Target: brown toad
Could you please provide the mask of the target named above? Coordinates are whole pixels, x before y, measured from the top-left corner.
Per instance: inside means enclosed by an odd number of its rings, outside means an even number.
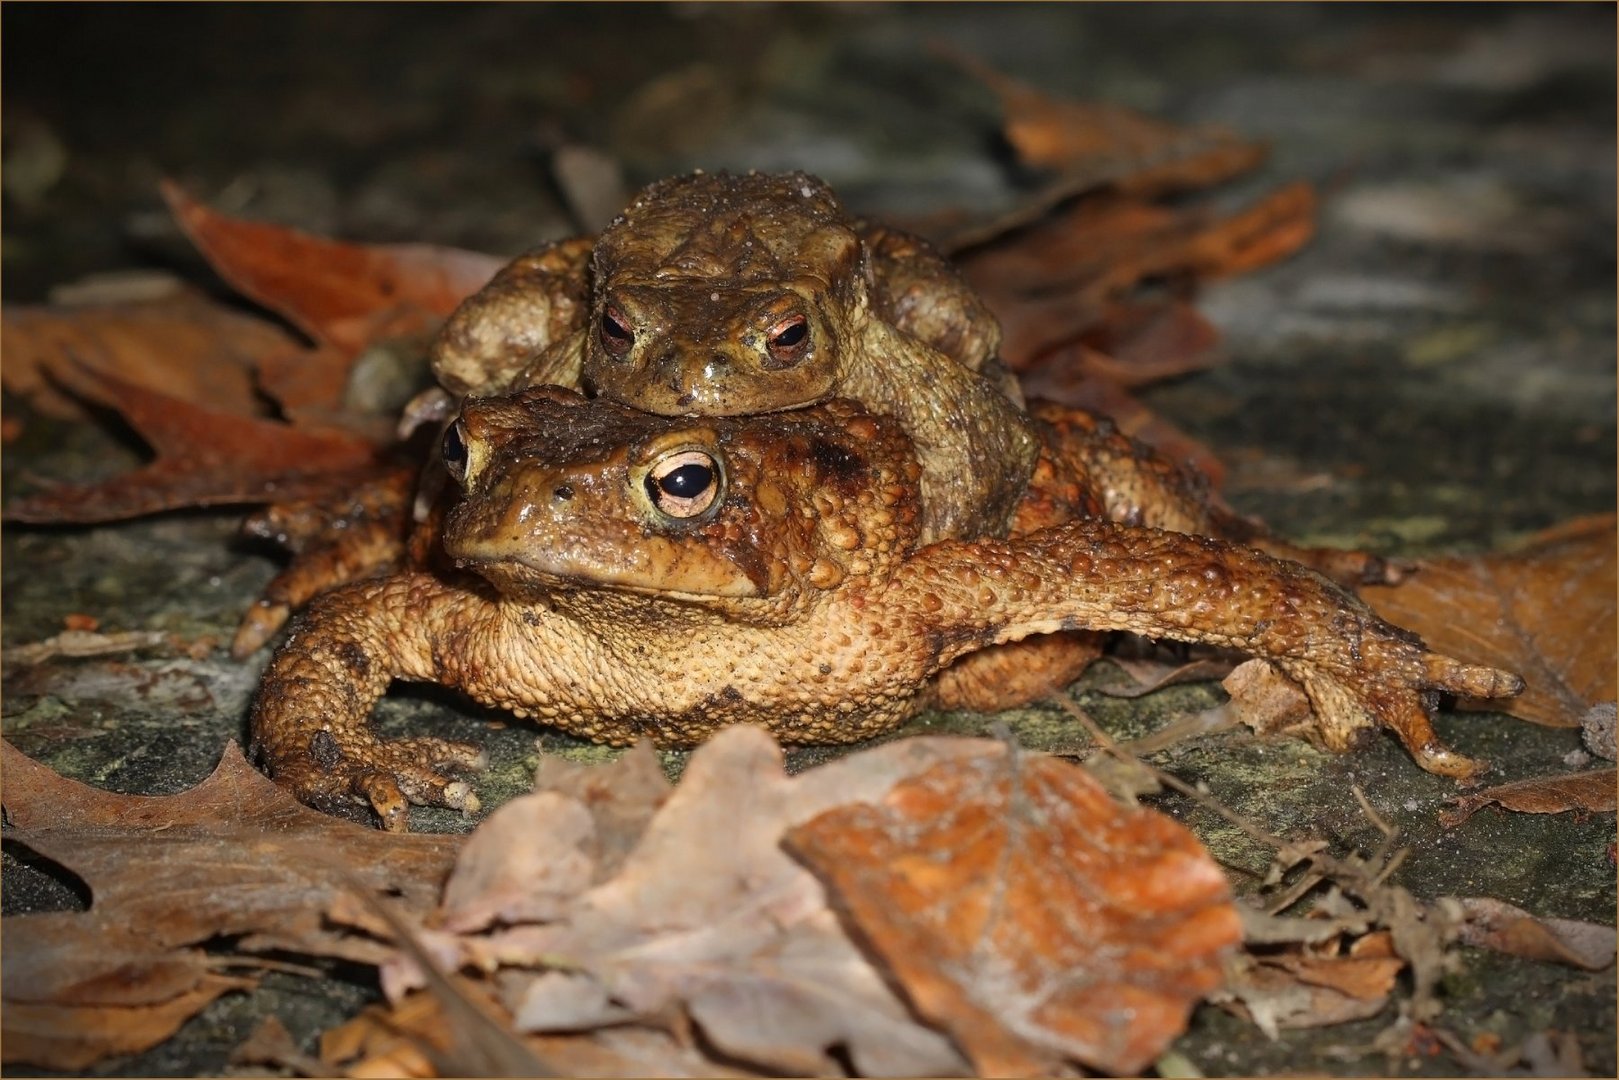
[[[452,394],[484,396],[541,383],[567,385],[659,415],[731,416],[780,411],[845,396],[900,420],[922,460],[922,538],[1003,534],[1038,452],[1017,386],[997,361],[1000,328],[981,301],[924,241],[884,226],[850,219],[825,183],[804,173],[731,175],[723,172],[676,177],[650,185],[602,235],[554,243],[516,259],[454,313],[432,348],[435,376]]]
[[[320,598],[297,625],[267,671],[252,713],[253,740],[272,776],[315,805],[368,801],[389,828],[403,828],[407,801],[474,808],[472,790],[444,770],[482,762],[477,747],[431,739],[383,741],[372,728],[370,710],[395,677],[457,686],[475,699],[601,742],[626,744],[645,734],[665,745],[692,745],[727,723],[756,722],[791,742],[850,742],[891,728],[937,698],[941,671],[978,650],[1064,630],[1112,630],[1233,647],[1273,661],[1309,694],[1327,741],[1342,749],[1360,729],[1388,726],[1426,769],[1464,775],[1476,766],[1442,746],[1429,723],[1436,691],[1498,697],[1522,688],[1516,676],[1437,655],[1326,579],[1300,565],[1219,540],[1083,516],[1007,539],[945,540],[920,548],[919,464],[899,424],[845,400],[769,417],[681,419],[652,416],[550,387],[470,402],[446,439],[446,459],[466,493],[443,527],[446,552],[475,575],[456,580],[417,572],[356,584]],[[1041,425],[1052,443],[1027,506],[1035,518],[1109,506],[1107,471],[1077,483],[1067,471],[1065,442],[1109,435],[1086,423]]]

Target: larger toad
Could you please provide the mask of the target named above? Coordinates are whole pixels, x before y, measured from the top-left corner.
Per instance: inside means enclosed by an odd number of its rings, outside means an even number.
[[[1327,740],[1338,748],[1372,725],[1389,727],[1427,769],[1461,775],[1475,766],[1442,746],[1429,723],[1436,691],[1488,698],[1518,692],[1516,676],[1437,655],[1323,577],[1297,564],[1220,540],[1084,517],[1005,539],[947,540],[920,548],[919,465],[900,426],[844,400],[773,417],[684,419],[651,416],[553,388],[471,402],[446,441],[446,460],[466,491],[444,526],[445,550],[475,576],[459,581],[416,572],[350,586],[317,600],[270,664],[252,713],[253,740],[272,776],[314,804],[370,803],[389,827],[403,827],[406,802],[475,807],[470,787],[445,769],[481,763],[477,748],[433,739],[385,741],[373,729],[370,710],[394,678],[432,681],[596,741],[623,745],[645,735],[664,745],[692,745],[727,723],[756,722],[792,742],[851,742],[890,729],[935,699],[941,671],[978,650],[1060,630],[1112,630],[1233,647],[1273,661],[1309,694]],[[1055,476],[1054,500],[1098,499]],[[1060,444],[1044,463],[1060,473]]]
[[[603,234],[549,245],[515,260],[453,314],[433,347],[433,370],[444,388],[458,395],[489,395],[524,386],[560,383],[660,415],[734,416],[791,409],[842,396],[899,419],[922,460],[922,538],[1002,534],[1038,452],[1016,383],[998,364],[999,326],[980,300],[924,241],[896,230],[849,218],[826,184],[806,174],[696,174],[653,183]]]

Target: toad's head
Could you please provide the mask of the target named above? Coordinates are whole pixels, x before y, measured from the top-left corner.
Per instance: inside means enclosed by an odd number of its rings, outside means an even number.
[[[826,184],[804,173],[731,175],[721,172],[673,178],[650,185],[600,237],[594,253],[592,302],[583,363],[583,383],[603,397],[662,415],[738,415],[795,408],[835,396],[844,359],[856,352],[854,342],[869,306],[870,274],[864,246]]]
[[[465,493],[446,521],[443,544],[451,557],[513,596],[584,587],[696,599],[773,598],[836,587],[853,576],[885,573],[914,546],[918,528],[917,467],[910,442],[896,424],[840,399],[806,410],[755,417],[690,419],[659,417],[551,387],[541,387],[502,397],[471,400],[445,437],[444,462]]]

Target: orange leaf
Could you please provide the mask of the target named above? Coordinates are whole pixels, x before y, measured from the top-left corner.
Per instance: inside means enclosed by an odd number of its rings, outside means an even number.
[[[0,376],[6,389],[25,398],[50,415],[75,418],[83,416],[82,404],[61,389],[60,382],[72,379],[68,367],[77,364],[183,399],[237,415],[258,415],[264,410],[253,389],[253,369],[267,357],[303,349],[288,333],[269,322],[231,311],[190,290],[181,290],[162,299],[47,307],[7,307],[0,321],[6,357]]]
[[[7,1002],[4,1013],[4,1038],[0,1042],[0,1060],[72,1072],[80,1071],[107,1056],[138,1053],[154,1046],[173,1035],[183,1023],[227,991],[253,989],[255,981],[207,973],[199,976],[196,986],[156,1004],[117,1006],[65,1006]]]
[[[983,1075],[1045,1073],[1066,1056],[1107,1072],[1133,1073],[1147,1066],[1184,1027],[1191,1006],[1221,983],[1223,958],[1240,941],[1241,929],[1222,873],[1188,831],[1161,814],[1115,803],[1083,769],[1057,759],[1011,754],[947,762],[896,785],[881,801],[834,808],[789,833],[785,843],[828,884],[840,907],[890,969],[921,1015],[947,1029]]]
[[[1264,159],[1267,148],[1216,126],[1184,127],[1153,118],[1117,104],[1066,100],[1052,97],[965,54],[940,49],[1000,97],[1004,134],[1024,164],[1064,174],[1055,191],[1067,197],[1104,184],[1116,190],[1154,194],[1213,185],[1256,167]]]
[[[241,293],[288,319],[323,347],[299,357],[293,371],[267,371],[266,388],[290,408],[337,407],[350,362],[369,346],[388,338],[429,334],[466,297],[484,285],[507,260],[461,249],[422,244],[364,245],[340,242],[289,228],[230,217],[190,198],[176,183],[166,181],[161,189],[178,223],[221,276]]]
[[[1469,897],[1459,899],[1465,913],[1458,937],[1465,943],[1535,960],[1560,963],[1589,970],[1604,970],[1614,964],[1617,940],[1614,928],[1575,920],[1536,917],[1514,906],[1492,898]]]
[[[1111,193],[1084,199],[1035,228],[983,245],[960,257],[962,271],[1004,325],[1003,357],[1015,371],[1030,368],[1045,351],[1081,337],[1104,332],[1110,308],[1148,278],[1211,277],[1248,271],[1295,252],[1314,232],[1315,197],[1308,185],[1295,184],[1274,192],[1246,209],[1225,217],[1152,204]]]
[[[182,507],[250,503],[306,497],[343,488],[377,469],[377,449],[367,441],[343,431],[295,428],[283,423],[209,409],[114,377],[83,371],[78,375],[86,394],[116,409],[157,452],[157,460],[131,473],[98,483],[60,487],[9,502],[4,514],[7,520],[41,523],[84,523],[114,520]]]
[[[1516,551],[1473,558],[1451,558],[1422,563],[1419,572],[1398,586],[1368,586],[1361,593],[1383,618],[1418,632],[1435,651],[1519,673],[1528,686],[1520,697],[1488,706],[1532,722],[1559,727],[1576,727],[1592,704],[1615,699],[1619,644],[1616,640],[1616,520],[1610,513],[1576,519],[1540,533]]]
[[[383,336],[397,336],[431,328],[491,277],[507,260],[466,250],[420,244],[366,246],[335,241],[290,228],[229,217],[189,197],[178,185],[165,181],[162,191],[179,223],[217,271],[240,292],[289,319],[313,338],[356,354]]]

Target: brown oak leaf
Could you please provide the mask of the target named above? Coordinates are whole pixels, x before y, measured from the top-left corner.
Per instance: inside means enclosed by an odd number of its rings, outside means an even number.
[[[1572,810],[1595,812],[1613,811],[1616,807],[1616,769],[1609,769],[1531,778],[1488,788],[1454,798],[1456,809],[1440,813],[1440,820],[1447,828],[1460,825],[1485,806],[1495,804],[1509,810],[1525,813],[1560,813]]]
[[[170,796],[130,796],[101,791],[60,776],[1,742],[7,838],[72,871],[90,887],[90,910],[9,916],[0,921],[5,963],[0,969],[5,1058],[58,1068],[77,1068],[102,1055],[127,1050],[127,1043],[99,1039],[97,1031],[149,1030],[161,1020],[171,1030],[223,991],[204,943],[231,937],[238,953],[290,950],[376,962],[385,952],[377,942],[355,938],[323,922],[322,909],[352,881],[395,894],[393,903],[422,914],[431,908],[460,843],[460,837],[381,833],[307,809],[249,765],[233,742],[210,777],[189,791]],[[82,1022],[83,1044],[43,1034],[70,1030]]]
[[[430,332],[466,297],[485,284],[507,260],[466,250],[423,244],[365,245],[340,242],[290,228],[230,217],[194,200],[173,182],[164,182],[162,191],[177,221],[221,277],[246,296],[288,319],[317,343],[316,347],[260,373],[263,387],[289,411],[338,409],[351,362],[365,349],[387,338],[415,338]]]
[[[1384,930],[1362,936],[1341,952],[1337,935],[1319,944],[1296,943],[1284,949],[1259,952],[1244,957],[1222,1003],[1230,1010],[1251,1020],[1274,1039],[1281,1029],[1311,1028],[1344,1023],[1377,1015],[1383,1008],[1405,961],[1394,953],[1391,932]]]
[[[0,384],[50,415],[77,419],[85,414],[82,404],[60,385],[72,381],[72,365],[79,365],[224,412],[246,416],[260,415],[264,408],[254,389],[254,370],[267,356],[303,348],[288,332],[269,322],[230,310],[177,283],[170,294],[149,300],[50,306],[7,306],[0,318],[6,361],[0,369]]]
[[[118,411],[157,453],[156,460],[135,471],[98,483],[62,486],[10,501],[4,510],[6,520],[39,523],[85,523],[109,521],[183,507],[262,503],[338,492],[382,471],[375,445],[345,431],[297,428],[281,422],[217,410],[104,374],[80,371],[75,385],[84,393]]]
[[[958,233],[949,245],[956,251],[1034,221],[1062,201],[1101,189],[1126,192],[1143,197],[1211,186],[1254,169],[1266,158],[1266,147],[1218,127],[1182,127],[1115,104],[1058,99],[994,69],[972,56],[943,47],[937,50],[988,86],[1001,101],[1004,135],[1024,165],[1057,173],[1052,182],[1035,198],[1008,214]]]
[[[1241,939],[1241,929],[1223,874],[1188,831],[1161,814],[1116,803],[1079,767],[1056,759],[1014,754],[949,761],[896,785],[880,801],[834,808],[788,834],[787,846],[825,881],[838,906],[892,973],[921,1015],[949,1030],[982,1075],[1048,1074],[1065,1057],[1108,1072],[1136,1072],[1148,1065],[1183,1028],[1192,1006],[1221,983],[1223,962]]]
[[[1559,727],[1576,727],[1592,705],[1619,697],[1619,625],[1616,621],[1616,516],[1609,514],[1579,518],[1539,533],[1514,551],[1471,558],[1451,558],[1423,562],[1418,572],[1398,586],[1368,586],[1361,593],[1383,618],[1419,633],[1433,650],[1521,674],[1527,687],[1521,696],[1487,706],[1536,723]]]
[[[610,880],[567,896],[589,872],[561,876],[522,855],[538,886],[550,890],[552,911],[505,909],[512,922],[475,935],[423,934],[423,943],[447,968],[502,969],[500,994],[520,1033],[542,1034],[661,1022],[684,1013],[728,1061],[798,1075],[821,1074],[838,1067],[833,1048],[840,1048],[864,1075],[955,1075],[966,1065],[945,1036],[919,1023],[847,936],[814,876],[780,850],[781,835],[790,825],[850,798],[877,797],[898,778],[950,757],[1001,751],[987,740],[916,739],[890,743],[790,779],[774,739],[756,727],[740,726],[721,732],[694,753],[681,780]],[[383,987],[393,998],[424,984],[415,962],[401,955],[383,967]],[[477,891],[452,880],[448,892],[460,896]],[[516,882],[502,882],[496,895],[513,895]],[[544,797],[557,809],[565,796],[555,790]],[[491,880],[485,868],[478,868],[476,886]],[[585,821],[575,821],[574,835],[589,832]],[[575,849],[588,859],[591,845],[582,841]]]
[[[1619,941],[1614,927],[1567,919],[1537,917],[1514,906],[1493,898],[1472,897],[1459,899],[1464,915],[1458,938],[1466,944],[1536,960],[1561,963],[1593,971],[1606,969],[1614,964]]]

